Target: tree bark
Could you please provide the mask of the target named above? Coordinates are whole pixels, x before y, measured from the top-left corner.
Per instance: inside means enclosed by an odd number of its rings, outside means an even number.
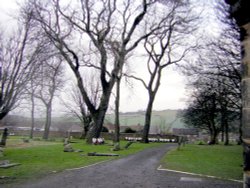
[[[10,112],[8,111],[2,111],[0,114],[0,120],[1,120]]]
[[[92,138],[98,138],[97,134],[98,136],[98,133],[97,126],[94,125],[94,121],[93,123],[90,128],[90,129],[87,134],[86,139],[86,143],[88,144],[92,144]]]
[[[228,117],[227,108],[223,108],[222,106],[221,113],[221,126],[223,137],[225,136],[225,139],[223,138],[222,142],[224,142],[224,145],[229,145],[229,130]],[[224,104],[222,104],[226,107],[228,105]]]
[[[227,120],[225,122],[225,140],[224,145],[229,145],[229,126]]]
[[[6,146],[6,142],[8,135],[8,130],[9,129],[5,128],[2,134],[1,143],[0,141],[0,146]]]
[[[83,130],[80,138],[83,139],[85,139],[88,133],[90,127],[91,119],[89,115],[84,115],[86,116],[81,118],[83,118],[81,121],[81,122],[83,126]],[[84,116],[83,113],[82,116]]]
[[[33,87],[33,83],[31,80],[31,87],[32,91],[31,96],[31,126],[30,135],[30,139],[33,139],[34,125],[35,124],[34,119],[35,107],[34,94]]]
[[[212,119],[211,117],[210,124],[210,140],[209,145],[213,145],[217,144],[217,137],[219,132],[216,127],[215,122],[214,116]]]
[[[120,134],[120,128],[119,113],[120,97],[120,84],[121,78],[119,78],[121,77],[117,78],[116,87],[116,92],[115,107],[115,127],[114,142],[118,144],[119,144],[120,138],[119,140]]]
[[[92,116],[93,123],[89,130],[86,138],[86,142],[87,144],[91,144],[92,142],[92,138],[99,138],[101,133],[105,116],[108,107],[109,101],[109,97],[107,96],[102,98],[101,103],[99,109],[95,114],[91,114]]]
[[[149,142],[148,139],[149,130],[150,130],[151,117],[153,105],[154,97],[150,97],[147,107],[145,117],[145,123],[143,131],[142,140],[143,143],[147,143]]]
[[[213,128],[211,133],[210,134],[210,140],[209,145],[213,145],[217,144],[217,131]]]
[[[46,105],[46,117],[45,128],[43,136],[43,139],[47,140],[49,138],[49,134],[51,123],[51,116],[52,108],[51,110],[52,106],[50,102],[49,104]]]
[[[224,138],[225,128],[222,120],[221,125],[221,142],[224,142]]]

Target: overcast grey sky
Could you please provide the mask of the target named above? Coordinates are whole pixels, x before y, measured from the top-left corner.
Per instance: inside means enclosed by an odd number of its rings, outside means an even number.
[[[185,78],[179,74],[176,70],[173,70],[173,67],[169,67],[164,71],[163,75],[160,88],[157,94],[154,104],[154,110],[172,109],[176,109],[185,108],[187,102],[185,102],[188,98],[187,93],[185,90]],[[120,108],[122,112],[134,111],[141,110],[145,110],[147,103],[148,97],[147,92],[140,82],[133,81],[133,89],[129,88],[123,83],[121,91],[121,104]],[[0,26],[4,29],[10,29],[15,23],[11,21],[12,19],[10,16],[15,14],[17,8],[16,4],[16,0],[0,0]],[[136,72],[144,71],[146,70],[141,69],[139,65],[132,65],[133,70]],[[19,3],[23,0],[18,0]],[[143,74],[143,72],[140,73]]]

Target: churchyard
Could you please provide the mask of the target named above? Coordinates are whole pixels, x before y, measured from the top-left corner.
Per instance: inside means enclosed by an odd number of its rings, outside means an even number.
[[[8,185],[9,183],[25,181],[29,179],[33,180],[71,169],[84,167],[93,164],[116,159],[127,156],[151,147],[156,147],[167,143],[155,143],[145,144],[138,142],[133,142],[126,150],[125,148],[129,141],[121,141],[121,151],[113,151],[114,146],[112,142],[108,140],[103,144],[86,144],[84,140],[70,138],[65,144],[65,139],[62,138],[52,139],[45,141],[38,137],[31,140],[18,136],[10,136],[7,141],[6,146],[3,150],[3,156],[0,157],[0,162],[3,163],[17,164],[18,165],[8,168],[0,168],[0,184]],[[214,176],[221,178],[228,179],[242,180],[242,147],[237,145],[231,145],[226,147],[222,145],[213,146],[193,144],[186,144],[178,149],[177,147],[165,155],[161,161],[161,168],[188,172],[205,175]],[[66,144],[70,144],[73,152],[64,152]],[[104,154],[112,155],[110,156],[101,156]]]
[[[119,151],[112,151],[113,145],[111,141],[105,141],[105,144],[99,145],[88,145],[84,140],[76,139],[71,139],[70,142],[71,147],[77,152],[64,152],[64,147],[65,143],[63,138],[52,139],[45,141],[40,138],[34,138],[32,141],[26,138],[14,136],[10,136],[7,140],[6,147],[2,150],[4,150],[3,155],[0,159],[0,161],[4,162],[13,163],[17,163],[20,165],[9,168],[0,168],[0,184],[5,184],[39,178],[63,171],[69,169],[82,167],[101,162],[109,160],[113,160],[122,157],[135,153],[150,147],[155,147],[160,145],[164,143],[156,143],[144,144],[137,142],[130,145],[128,149],[124,149],[128,142],[129,141],[121,141],[120,145],[122,149]],[[117,154],[120,156],[87,156],[92,153],[111,154]]]

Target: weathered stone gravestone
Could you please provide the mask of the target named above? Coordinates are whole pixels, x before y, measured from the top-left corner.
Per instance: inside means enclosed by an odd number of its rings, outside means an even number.
[[[110,153],[98,153],[94,152],[90,152],[86,155],[91,156],[112,156],[110,157],[115,156],[120,156],[118,154]]]
[[[67,138],[65,138],[64,143],[64,150],[62,151],[67,152],[74,152],[74,150],[70,143],[69,144],[69,139]]]
[[[71,145],[72,144],[68,144],[64,146],[64,152],[74,152],[74,150]]]
[[[3,152],[3,148],[1,146],[0,149],[0,157],[3,157],[4,156]]]
[[[62,151],[67,152],[83,152],[83,151],[79,149],[75,150],[73,148],[70,143],[68,138],[65,138],[64,143],[64,150]]]
[[[124,148],[127,149],[134,143],[133,141],[129,141],[125,146]]]
[[[114,146],[114,148],[112,148],[112,151],[119,151],[120,149],[120,144],[119,143],[115,143]]]
[[[22,164],[18,163],[10,163],[10,161],[6,160],[2,161],[0,161],[0,168],[4,168],[5,169],[20,165]]]

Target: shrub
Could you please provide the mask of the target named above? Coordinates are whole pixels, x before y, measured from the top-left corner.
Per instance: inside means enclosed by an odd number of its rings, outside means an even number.
[[[136,133],[136,131],[129,127],[127,128],[126,128],[124,132],[127,133]]]
[[[102,132],[109,132],[108,128],[107,128],[103,126],[102,128]]]

